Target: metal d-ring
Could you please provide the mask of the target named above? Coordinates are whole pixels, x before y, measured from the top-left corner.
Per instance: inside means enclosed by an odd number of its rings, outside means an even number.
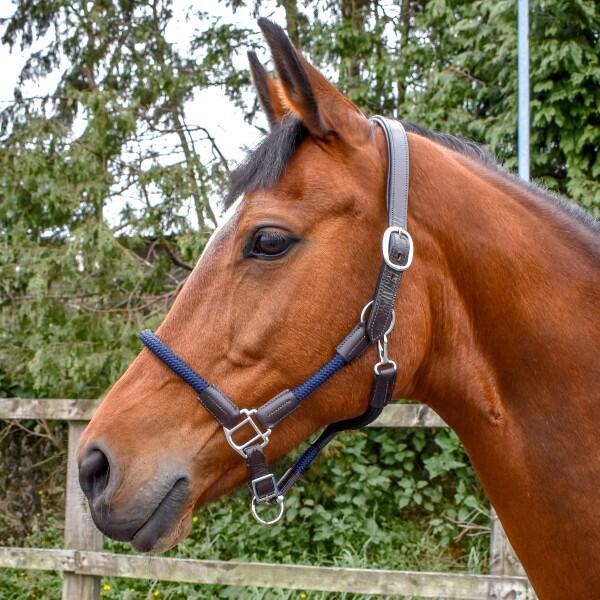
[[[265,520],[258,514],[257,507],[258,502],[256,497],[252,498],[251,506],[251,510],[253,515],[257,522],[261,523],[263,525],[269,526],[274,524],[278,522],[282,517],[284,512],[284,495],[280,495],[276,497],[276,501],[279,506],[279,511],[276,517],[270,520]]]
[[[360,317],[360,321],[362,324],[366,323],[366,313],[369,308],[373,305],[374,300],[370,300],[362,309]],[[390,334],[394,328],[396,319],[395,315],[395,311],[396,310],[392,309],[392,318],[390,324],[384,334],[385,337]]]
[[[374,301],[372,300],[371,300],[364,306],[361,312],[360,318],[360,322],[364,324],[365,322],[366,324],[366,313],[368,309],[372,306]]]

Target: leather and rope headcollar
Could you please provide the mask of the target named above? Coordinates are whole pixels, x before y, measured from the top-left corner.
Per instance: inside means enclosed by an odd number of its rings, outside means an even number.
[[[382,238],[383,262],[373,299],[364,307],[359,321],[336,348],[334,356],[309,378],[294,388],[284,390],[257,409],[240,408],[214,385],[209,383],[176,354],[149,329],[141,333],[141,341],[177,375],[196,391],[200,403],[223,428],[227,442],[245,460],[249,473],[249,486],[252,496],[251,508],[254,516],[260,523],[267,525],[275,524],[283,516],[285,495],[307,469],[321,451],[339,432],[363,427],[375,419],[390,400],[395,386],[397,365],[388,355],[388,337],[395,324],[394,306],[403,272],[411,266],[413,255],[413,241],[407,230],[408,186],[409,178],[409,151],[406,133],[401,123],[376,115],[372,121],[382,127],[387,141],[388,157],[387,194],[388,226]],[[361,416],[330,424],[278,481],[270,471],[264,452],[273,429],[299,407],[303,401],[341,369],[353,362],[376,342],[380,359],[374,366],[374,373],[368,408]],[[259,516],[258,507],[262,504],[278,504],[279,510],[275,518],[267,520]],[[239,439],[241,429],[252,431],[248,440]]]

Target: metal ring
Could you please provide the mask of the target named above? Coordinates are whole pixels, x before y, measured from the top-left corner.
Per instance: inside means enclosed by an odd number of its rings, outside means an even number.
[[[257,522],[261,523],[263,525],[269,526],[274,524],[278,522],[282,517],[284,512],[284,497],[281,495],[279,495],[276,500],[279,505],[279,511],[276,517],[270,520],[266,520],[261,518],[257,511],[257,501],[256,496],[252,498],[251,506],[251,510],[253,515]]]
[[[366,317],[366,312],[373,304],[374,300],[371,300],[364,306],[361,312],[360,318],[360,322],[364,324],[366,322],[365,315]]]
[[[373,304],[375,300],[371,300],[364,306],[361,312],[360,319],[360,323],[365,324],[366,322],[366,312]],[[390,324],[388,328],[383,335],[389,335],[393,329],[395,325],[396,318],[394,309],[392,309],[392,318]]]
[[[270,428],[263,432],[254,420],[252,416],[257,414],[257,409],[246,409],[244,408],[239,411],[241,419],[237,424],[230,428],[223,426],[223,430],[227,441],[232,448],[246,460],[245,449],[261,440],[259,444],[262,449],[269,443],[269,438],[272,432]],[[232,434],[242,428],[245,424],[249,424],[256,434],[250,439],[240,444],[236,443]]]

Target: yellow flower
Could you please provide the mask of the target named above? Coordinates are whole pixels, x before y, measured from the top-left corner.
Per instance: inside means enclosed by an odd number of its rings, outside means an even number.
[[[301,593],[299,595],[302,600],[304,600],[307,596],[308,595],[304,592],[300,592]]]
[[[155,598],[156,597],[160,596],[161,592],[158,590],[157,589],[154,593]]]
[[[103,586],[103,590],[105,591],[109,591],[111,588],[112,587],[108,584],[104,584]]]
[[[193,520],[193,523],[197,523],[199,519],[197,516],[194,516],[192,520]]]

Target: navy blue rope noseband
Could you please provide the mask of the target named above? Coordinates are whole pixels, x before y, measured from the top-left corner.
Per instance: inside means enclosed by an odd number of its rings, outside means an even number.
[[[395,325],[394,302],[403,271],[410,266],[413,254],[412,240],[406,229],[408,193],[408,144],[402,124],[374,116],[373,121],[382,127],[386,137],[389,158],[387,199],[388,203],[388,227],[383,236],[382,247],[384,261],[374,297],[364,308],[360,320],[337,347],[334,356],[306,380],[290,390],[284,390],[257,409],[240,408],[215,386],[209,383],[150,330],[141,332],[141,340],[148,349],[196,392],[200,403],[223,428],[228,444],[245,459],[250,475],[249,485],[253,496],[251,508],[256,519],[263,524],[273,524],[282,517],[284,495],[307,469],[325,446],[340,431],[362,427],[374,420],[392,397],[396,378],[396,364],[388,358],[388,335]],[[350,364],[375,343],[379,346],[379,361],[375,366],[368,409],[361,416],[330,424],[278,481],[269,470],[263,449],[268,443],[273,428],[300,406],[303,401],[344,367]],[[258,515],[257,504],[278,503],[279,511],[277,517],[269,521]],[[251,438],[245,441],[235,439],[243,427],[251,430]]]
[[[301,401],[303,400],[315,391],[343,367],[347,364],[345,358],[338,353],[324,365],[315,373],[305,381],[293,389],[292,392],[297,399]]]
[[[199,394],[205,391],[210,385],[204,378],[197,373],[181,358],[176,354],[165,344],[150,330],[146,329],[140,334],[140,338],[143,344],[177,375],[195,390]]]
[[[211,385],[193,369],[150,330],[146,329],[139,335],[143,344],[177,375],[200,395]],[[315,373],[305,381],[291,391],[297,400],[302,401],[322,385],[343,367],[347,364],[343,356],[338,353]]]

